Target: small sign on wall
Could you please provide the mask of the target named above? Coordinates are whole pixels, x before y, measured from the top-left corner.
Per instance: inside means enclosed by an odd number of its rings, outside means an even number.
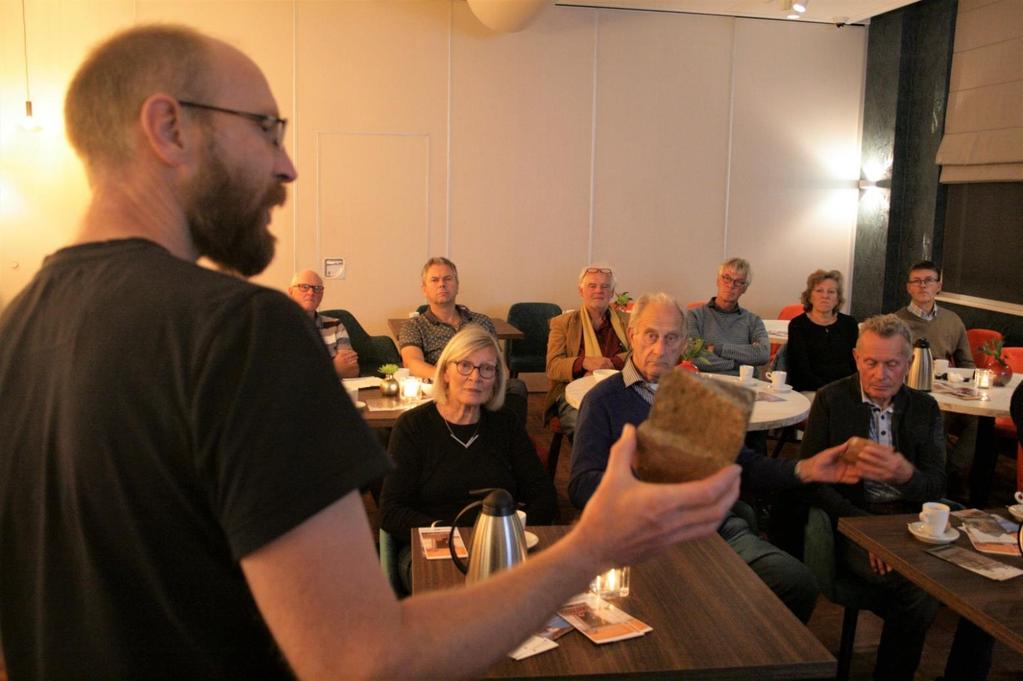
[[[323,275],[325,279],[345,279],[345,275],[346,271],[344,258],[324,258]]]

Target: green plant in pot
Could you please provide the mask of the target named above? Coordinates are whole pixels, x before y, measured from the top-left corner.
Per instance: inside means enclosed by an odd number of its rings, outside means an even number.
[[[985,343],[980,349],[982,354],[986,356],[988,359],[986,368],[992,370],[994,375],[992,381],[992,385],[1000,387],[1007,385],[1012,378],[1013,372],[1006,361],[1003,355],[1004,340],[1000,339],[992,339]]]
[[[394,375],[400,368],[397,364],[390,363],[382,365],[378,368],[378,372],[384,376],[379,387],[382,396],[389,397],[395,397],[399,395],[400,391],[400,386]]]

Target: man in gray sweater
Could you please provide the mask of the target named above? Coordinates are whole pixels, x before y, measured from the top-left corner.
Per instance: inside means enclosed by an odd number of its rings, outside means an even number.
[[[704,338],[709,355],[699,365],[699,369],[705,372],[738,375],[739,365],[746,364],[757,366],[766,364],[770,356],[770,343],[766,327],[759,316],[739,306],[739,300],[751,283],[752,275],[750,264],[743,258],[732,258],[719,265],[717,280],[717,293],[706,305],[689,309],[686,314],[686,327],[690,338]]]
[[[912,301],[894,314],[909,327],[914,343],[918,338],[927,338],[933,359],[948,359],[954,367],[975,367],[964,324],[956,313],[936,305],[936,297],[942,288],[941,268],[932,261],[926,260],[914,264],[910,269],[906,287]],[[946,465],[948,496],[958,501],[965,501],[969,498],[967,482],[975,453],[978,423],[977,417],[947,411],[944,415],[947,451]]]

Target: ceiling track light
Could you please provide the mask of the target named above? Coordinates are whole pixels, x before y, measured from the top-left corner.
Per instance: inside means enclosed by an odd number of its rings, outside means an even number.
[[[30,92],[29,71],[27,41],[27,32],[25,4],[25,0],[21,0],[22,17],[23,39],[23,48],[25,72],[25,113],[21,126],[26,130],[33,132],[38,131],[40,127],[33,114],[33,107]]]
[[[782,11],[786,13],[786,18],[791,19],[800,19],[805,12],[809,3],[809,0],[782,0],[781,5]]]

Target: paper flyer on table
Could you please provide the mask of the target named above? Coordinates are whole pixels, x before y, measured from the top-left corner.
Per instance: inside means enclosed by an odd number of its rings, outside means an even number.
[[[998,581],[1003,581],[1022,575],[1023,571],[995,560],[976,552],[967,550],[952,544],[948,544],[926,551],[930,554],[990,579]]]
[[[991,554],[1013,556],[1021,556],[1017,541],[1018,524],[999,515],[986,513],[973,508],[952,514],[962,520],[961,528],[970,540],[974,548],[978,551]]]
[[[601,644],[642,636],[653,628],[593,594],[585,594],[574,599],[558,610],[558,614],[593,642]]]
[[[379,387],[382,380],[381,378],[369,376],[370,377],[348,378],[342,379],[342,382],[346,389],[351,388],[365,389]]]
[[[450,559],[449,540],[450,527],[417,527],[425,558],[429,560]],[[457,529],[454,534],[455,551],[458,557],[464,559],[468,558],[468,553],[461,536]]]
[[[558,615],[553,615],[540,632],[533,635],[508,655],[514,659],[519,660],[559,647],[554,641],[571,631],[573,627]]]

